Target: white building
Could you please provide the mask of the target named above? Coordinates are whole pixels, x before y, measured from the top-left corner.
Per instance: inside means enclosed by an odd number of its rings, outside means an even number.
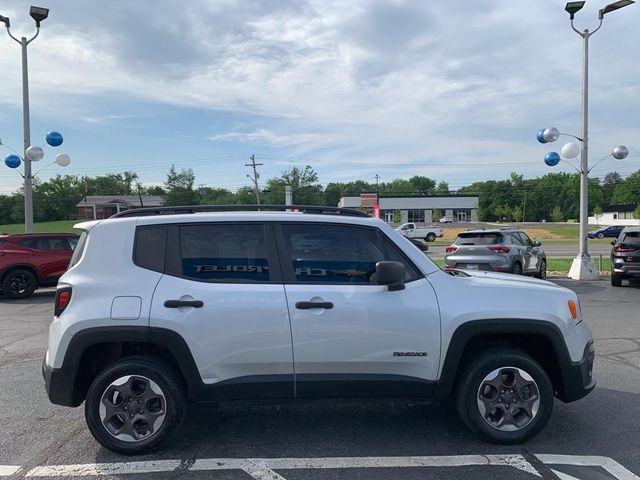
[[[377,197],[380,210],[380,217],[389,223],[402,223],[411,222],[421,224],[430,224],[438,221],[442,217],[447,217],[456,222],[477,222],[478,197],[461,195],[450,196],[382,196]],[[363,194],[356,197],[342,197],[338,206],[344,208],[362,208],[366,210],[372,210],[376,198],[376,194]]]
[[[634,219],[634,212],[637,207],[636,205],[613,205],[604,209],[603,213],[600,217],[590,216],[588,219],[588,223],[592,225],[604,225],[608,226],[613,225],[620,225],[635,226],[640,225],[640,219]]]

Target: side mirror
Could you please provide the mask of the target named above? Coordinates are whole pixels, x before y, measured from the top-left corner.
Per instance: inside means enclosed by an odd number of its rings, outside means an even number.
[[[405,289],[404,281],[405,277],[405,265],[399,262],[389,261],[381,261],[376,263],[376,280],[379,285],[387,285],[389,291],[395,291]]]
[[[616,244],[616,240],[612,240],[611,243],[611,245],[615,245]]]
[[[541,242],[536,240],[533,242],[533,246],[537,247],[541,246]]]

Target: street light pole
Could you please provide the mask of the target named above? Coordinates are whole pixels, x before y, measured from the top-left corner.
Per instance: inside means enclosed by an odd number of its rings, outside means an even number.
[[[30,136],[30,121],[29,98],[28,77],[27,46],[29,42],[26,37],[21,37],[20,41],[22,53],[22,68],[23,90],[23,129],[24,141],[23,145],[24,177],[24,194],[25,202],[24,206],[25,212],[25,233],[32,233],[33,229],[33,193],[31,165],[31,161],[26,154],[27,148],[31,145]],[[40,32],[38,27],[36,35]]]
[[[30,15],[36,23],[36,33],[30,40],[23,36],[19,39],[12,34],[10,30],[10,19],[0,15],[0,21],[5,23],[8,35],[15,41],[21,45],[22,60],[23,106],[23,130],[24,142],[23,149],[24,175],[24,194],[25,202],[24,206],[25,214],[25,233],[31,233],[33,230],[33,187],[32,182],[33,178],[31,170],[31,160],[27,154],[27,149],[31,146],[30,137],[29,91],[28,86],[28,73],[27,46],[39,35],[40,29],[40,22],[47,18],[49,10],[46,8],[31,6],[30,11]]]

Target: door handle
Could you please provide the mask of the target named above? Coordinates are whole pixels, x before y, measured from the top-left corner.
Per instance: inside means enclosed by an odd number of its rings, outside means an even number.
[[[204,303],[199,300],[167,300],[163,303],[166,308],[170,308],[189,307],[199,308],[203,307]]]
[[[316,309],[314,308],[323,309],[333,309],[333,302],[315,302],[305,301],[301,301],[295,303],[296,309]]]

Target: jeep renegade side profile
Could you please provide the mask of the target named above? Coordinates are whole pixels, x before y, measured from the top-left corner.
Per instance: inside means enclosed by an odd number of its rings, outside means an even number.
[[[520,443],[540,432],[550,417],[555,397],[567,403],[586,396],[596,385],[591,373],[594,356],[592,333],[584,321],[574,292],[542,280],[488,272],[442,271],[404,237],[382,221],[349,210],[300,207],[301,212],[198,212],[192,207],[130,210],[105,220],[82,223],[75,227],[83,231],[68,270],[59,281],[43,370],[47,393],[52,403],[76,407],[84,401],[87,426],[97,441],[110,450],[129,454],[153,450],[181,424],[189,401],[282,400],[333,398],[406,399],[432,401],[454,396],[461,419],[471,430],[496,443]]]

